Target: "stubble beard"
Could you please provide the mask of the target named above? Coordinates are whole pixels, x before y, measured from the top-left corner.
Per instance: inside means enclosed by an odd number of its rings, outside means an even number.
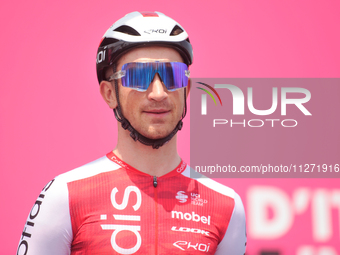
[[[142,135],[150,139],[161,139],[167,137],[176,127],[178,123],[182,118],[182,114],[177,113],[177,109],[168,103],[160,102],[156,102],[141,108],[138,113],[133,113],[131,119],[131,116],[125,117],[129,120],[132,127],[138,132]],[[151,110],[153,109],[165,109],[170,110],[169,116],[164,119],[151,118],[147,116],[147,114],[142,112]],[[173,116],[175,112],[176,116]]]

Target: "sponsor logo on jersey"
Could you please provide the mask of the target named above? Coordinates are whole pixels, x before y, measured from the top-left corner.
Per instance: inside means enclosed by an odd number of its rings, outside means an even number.
[[[207,199],[203,199],[199,193],[195,193],[191,192],[190,194],[185,192],[186,191],[178,191],[176,197],[176,199],[178,199],[180,203],[186,203],[190,195],[190,201],[192,205],[195,205],[202,206],[207,203],[208,203],[208,201]]]
[[[185,193],[185,191],[178,191],[176,197],[177,201],[178,199],[180,203],[184,203],[187,202],[188,197]]]
[[[210,247],[210,243],[206,244],[202,243],[198,243],[185,241],[177,241],[173,243],[173,245],[183,251],[190,250],[190,251],[195,250],[203,252],[208,252]]]
[[[28,238],[31,238],[32,236],[30,229],[34,227],[35,223],[35,218],[39,216],[41,206],[45,197],[45,193],[51,186],[54,181],[54,179],[48,183],[43,189],[35,203],[32,208],[25,226],[23,232],[22,231],[22,236],[20,244],[19,243],[17,254],[27,254],[28,248],[29,250],[29,245]]]
[[[201,216],[197,214],[193,211],[192,213],[184,213],[180,211],[171,211],[171,217],[183,220],[183,219],[188,221],[201,222],[204,224],[206,224],[210,225],[211,216]]]
[[[179,173],[182,173],[185,169],[187,165],[186,164],[183,160],[181,164],[179,167],[178,167],[176,171]]]
[[[207,203],[208,203],[208,200],[201,198],[201,195],[197,193],[191,193],[191,204],[195,205],[202,206]]]
[[[139,232],[141,229],[140,225],[135,224],[141,221],[141,215],[127,215],[113,214],[114,219],[119,221],[119,224],[101,224],[101,228],[104,230],[113,230],[111,238],[111,246],[117,253],[122,254],[132,254],[138,251],[141,246],[142,242],[141,236]],[[118,189],[116,187],[112,190],[111,195],[111,202],[114,208],[118,210],[124,210],[127,206],[129,201],[130,193],[135,193],[137,197],[136,204],[132,206],[133,210],[137,212],[140,207],[142,202],[142,198],[140,190],[134,186],[129,186],[125,188],[123,199],[121,204],[116,203],[116,194],[118,193]],[[128,248],[124,248],[119,246],[116,241],[116,235],[121,231],[129,231],[136,236],[136,243],[134,247]],[[107,215],[100,215],[100,220],[107,220]],[[126,221],[127,225],[122,224],[121,221]]]
[[[174,226],[170,229],[173,231],[185,232],[190,233],[188,232],[192,233],[196,233],[201,234],[208,236],[210,236],[208,231],[203,230],[194,228],[180,227],[179,228],[175,226]]]

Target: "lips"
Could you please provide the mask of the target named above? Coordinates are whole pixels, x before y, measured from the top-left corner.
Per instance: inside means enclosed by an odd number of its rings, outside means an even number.
[[[148,110],[142,111],[149,116],[156,117],[164,117],[170,113],[170,110],[166,109],[152,109]]]
[[[143,112],[154,114],[163,114],[169,112],[170,112],[170,110],[164,109],[155,109],[151,110],[147,110]]]

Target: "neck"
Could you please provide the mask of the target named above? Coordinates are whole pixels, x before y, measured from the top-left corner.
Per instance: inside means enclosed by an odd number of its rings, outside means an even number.
[[[135,141],[129,136],[129,132],[119,127],[118,132],[118,138],[117,145],[113,152],[121,159],[133,167],[141,171],[150,175],[159,177],[171,171],[177,167],[181,160],[178,154],[177,149],[177,134],[167,143],[157,149],[153,149],[151,146],[147,146],[137,141]]]

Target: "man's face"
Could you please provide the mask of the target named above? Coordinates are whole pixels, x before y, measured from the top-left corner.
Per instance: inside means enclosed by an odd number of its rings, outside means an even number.
[[[172,132],[180,119],[181,119],[184,107],[184,89],[179,89],[171,92],[167,90],[157,74],[145,92],[140,92],[130,88],[123,87],[120,80],[118,81],[119,89],[119,99],[121,106],[122,112],[125,117],[138,132],[147,137],[153,139],[163,138]],[[131,51],[121,57],[117,65],[117,71],[120,70],[125,63],[136,62],[153,62],[157,61],[164,62],[183,62],[183,61],[179,53],[174,49],[162,47],[146,47],[144,48],[138,48]]]

